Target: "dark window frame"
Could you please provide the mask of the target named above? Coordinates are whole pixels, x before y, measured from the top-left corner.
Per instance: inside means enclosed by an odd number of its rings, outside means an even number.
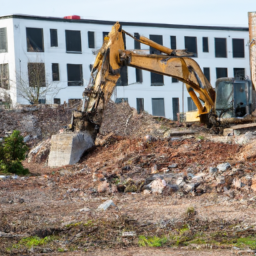
[[[227,39],[225,38],[214,38],[215,46],[215,57],[218,58],[227,58]],[[224,51],[219,48],[219,49],[216,47],[220,47],[221,44],[223,44],[223,45],[224,47],[224,42],[225,42],[225,46],[224,48],[223,46],[223,50],[225,48],[225,54],[224,53],[223,55]]]
[[[82,44],[81,31],[79,30],[65,30],[66,48],[66,53],[70,53],[81,54],[82,52]],[[75,34],[79,35],[78,41],[77,38],[75,42]],[[79,50],[74,49],[75,47],[79,48]]]
[[[45,63],[39,62],[40,63],[33,62],[29,62],[27,66],[28,69],[28,73],[29,87],[34,87],[38,87],[37,83],[39,82],[40,83],[40,87],[46,87],[46,78],[45,67]],[[33,85],[34,83],[34,86]]]
[[[83,86],[83,68],[82,64],[69,64],[68,62],[67,67],[67,80],[68,80],[67,82],[68,86]],[[70,77],[71,73],[69,73],[69,67],[70,67],[74,66],[73,67],[75,66],[79,67],[80,71],[80,79],[75,80],[71,80]],[[74,69],[72,73],[73,75],[74,73]]]
[[[128,67],[126,66],[122,66],[120,70],[120,77],[117,82],[116,85],[117,86],[128,86]]]
[[[238,38],[232,38],[232,50],[233,58],[245,58],[245,54],[244,39]],[[242,46],[242,52],[240,49],[239,51],[235,49],[238,47],[239,49],[239,46],[235,46],[235,42],[239,43],[239,41]]]
[[[187,97],[187,111],[193,111],[197,110],[197,108],[192,98],[191,97]]]
[[[61,102],[61,98],[54,98],[54,104],[59,104],[60,106]]]
[[[152,105],[152,115],[157,116],[161,116],[165,117],[165,99],[163,98],[153,98],[151,99]],[[155,107],[154,109],[154,100],[162,100],[163,104],[163,115],[159,114],[161,115],[157,115],[156,113],[157,112]]]
[[[173,50],[177,49],[177,45],[176,36],[170,36],[170,46],[172,50],[173,48]]]
[[[185,48],[186,48],[188,52],[190,52],[194,53],[194,56],[191,57],[195,58],[198,57],[198,50],[197,37],[191,36],[185,36],[184,39]],[[191,40],[194,39],[195,39],[195,48],[191,46]]]
[[[203,48],[203,52],[209,52],[209,42],[208,37],[203,37],[202,40]]]
[[[50,29],[50,37],[51,47],[58,47],[58,34],[57,29]]]
[[[141,43],[138,41],[134,40],[134,49],[141,49]],[[140,36],[140,34],[138,33],[134,33],[134,37],[137,38],[141,37]]]
[[[116,98],[115,101],[116,104],[121,104],[119,103],[125,102],[129,103],[128,98]]]
[[[44,35],[43,28],[26,27],[26,32],[27,48],[27,52],[44,52]],[[35,42],[35,38],[31,38],[31,36],[32,30],[36,31],[37,30],[41,32],[41,40],[37,40],[40,41],[41,41],[41,45],[40,45]]]
[[[57,63],[52,63],[52,81],[60,81],[59,72],[59,64]]]
[[[211,78],[210,73],[210,67],[204,67],[203,70],[204,75],[207,79],[209,83]]]
[[[0,28],[0,53],[7,53],[8,51],[8,42],[7,27],[2,27],[4,28]]]
[[[143,83],[143,81],[142,70],[137,68],[135,68],[136,78],[136,83]]]
[[[152,72],[150,72],[151,76],[151,86],[163,86],[164,84],[164,77],[163,75]],[[163,35],[159,35],[151,34],[150,36],[149,34],[149,39],[161,45],[163,45]],[[160,55],[161,53],[160,51],[152,47],[150,47],[150,54],[155,54]]]
[[[246,74],[245,73],[245,68],[233,68],[233,70],[234,78],[245,79]]]
[[[95,47],[95,32],[93,31],[88,31],[87,36],[88,34],[88,48],[90,48],[94,49]]]
[[[172,78],[172,83],[178,83],[179,81],[179,80],[173,77]]]
[[[136,103],[137,113],[139,114],[143,112],[144,110],[144,98],[136,98]]]
[[[228,68],[222,67],[216,67],[216,79],[223,78],[224,77],[228,77]],[[225,73],[227,74],[223,76],[219,76],[218,73],[221,74],[219,73],[224,72],[225,69],[227,71]]]

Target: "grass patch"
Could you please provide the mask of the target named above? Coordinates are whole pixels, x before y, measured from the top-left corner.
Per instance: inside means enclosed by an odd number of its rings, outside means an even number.
[[[242,248],[246,247],[247,245],[250,249],[255,250],[256,248],[256,237],[246,237],[244,238],[238,238],[236,241],[236,246]]]
[[[56,239],[56,237],[54,236],[47,236],[44,238],[40,238],[36,236],[32,236],[30,237],[24,238],[19,241],[18,243],[13,245],[12,248],[13,249],[18,249],[22,246],[25,246],[27,248],[31,248],[35,246],[41,246],[47,244]]]
[[[161,238],[156,236],[152,237],[139,236],[139,242],[138,240],[139,246],[146,247],[160,247],[167,243],[168,241],[169,240],[165,237],[163,237]]]

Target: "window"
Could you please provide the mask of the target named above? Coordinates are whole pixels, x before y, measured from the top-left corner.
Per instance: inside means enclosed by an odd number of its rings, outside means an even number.
[[[154,116],[163,116],[164,118],[165,114],[164,99],[165,98],[152,98],[152,112]]]
[[[50,29],[50,33],[51,47],[57,47],[58,45],[58,44],[57,29]]]
[[[241,79],[245,79],[245,69],[243,68],[234,68],[234,77],[237,78]]]
[[[171,45],[171,49],[176,49],[176,36],[170,36]]]
[[[135,40],[134,41],[134,49],[141,49],[141,43]],[[134,37],[138,39],[140,38],[140,34],[138,33],[134,33]]]
[[[163,40],[162,35],[150,35],[150,40],[151,40],[161,45],[163,45]],[[150,54],[161,54],[161,53],[160,51],[155,49],[151,47],[150,48]]]
[[[56,63],[52,63],[52,80],[55,81],[59,81],[59,65]]]
[[[203,52],[209,52],[208,41],[208,37],[203,37]]]
[[[103,32],[103,43],[104,41],[105,36],[108,36],[108,32]]]
[[[164,80],[163,75],[158,74],[151,72],[151,86],[162,86],[164,84]],[[151,40],[161,45],[163,45],[163,40],[162,35],[150,35],[150,40]],[[151,47],[150,48],[150,54],[161,54],[161,52],[160,51],[155,49]]]
[[[245,57],[244,48],[244,39],[232,39],[233,53],[233,57],[236,58],[243,58]]]
[[[8,64],[0,64],[0,88],[9,89],[9,69]]]
[[[118,104],[123,102],[127,102],[128,104],[128,98],[116,98],[115,103]]]
[[[38,103],[41,104],[46,104],[46,99],[41,99],[43,98],[39,99],[38,98]]]
[[[197,110],[197,108],[191,97],[187,97],[187,99],[188,111],[192,111]]]
[[[191,37],[185,36],[185,48],[189,51],[187,52],[191,52],[194,53],[193,57],[197,57],[197,38],[195,37]]]
[[[28,63],[28,70],[29,86],[32,87],[45,87],[45,64],[43,63]]]
[[[120,77],[117,82],[117,86],[127,86],[128,84],[128,77],[127,70],[127,66],[122,66],[120,72]]]
[[[226,58],[227,56],[226,38],[215,38],[215,57],[220,58]]]
[[[61,99],[59,98],[54,98],[54,104],[61,104]]]
[[[218,78],[227,77],[227,68],[216,68],[216,74],[217,80]]]
[[[76,52],[80,53],[82,52],[81,43],[81,35],[80,31],[71,30],[67,30],[65,31],[66,37],[66,51],[69,52]]]
[[[206,67],[204,69],[203,67],[203,72],[208,81],[210,82],[210,68]]]
[[[142,83],[143,82],[142,75],[142,70],[140,69],[136,69],[136,82],[138,83]]]
[[[172,98],[173,115],[173,120],[176,121],[178,120],[177,114],[179,113],[179,98]]]
[[[94,32],[90,31],[88,31],[88,47],[91,48],[95,48],[95,43]]]
[[[68,106],[71,107],[76,107],[80,105],[81,103],[81,99],[74,99],[70,98],[72,99],[68,99]]]
[[[176,83],[179,82],[178,79],[172,77],[172,83]]]
[[[83,84],[83,80],[82,65],[80,64],[67,64],[67,70],[68,82],[68,86],[82,86]]]
[[[44,52],[43,34],[43,29],[41,28],[26,28],[27,47],[27,51],[30,52]]]
[[[144,110],[144,98],[138,98],[136,99],[137,103],[137,110],[138,114],[142,113]]]
[[[8,52],[7,36],[7,28],[0,28],[0,53],[7,52]]]

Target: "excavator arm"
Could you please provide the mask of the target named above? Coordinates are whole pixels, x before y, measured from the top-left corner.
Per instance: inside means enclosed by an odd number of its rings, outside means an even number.
[[[72,121],[70,128],[76,131],[86,131],[90,133],[93,139],[95,139],[102,122],[104,108],[109,100],[120,76],[120,68],[125,65],[145,70],[154,72],[159,74],[173,77],[186,84],[187,89],[198,110],[198,114],[202,122],[209,123],[208,114],[214,112],[215,92],[211,85],[205,77],[196,61],[190,58],[191,54],[184,50],[173,50],[163,46],[145,37],[140,36],[136,38],[121,29],[121,25],[117,22],[112,28],[111,32],[104,38],[104,42],[96,57],[94,64],[92,68],[90,81],[88,86],[83,93],[83,103],[81,111],[74,111]],[[136,50],[125,50],[123,36],[124,33],[141,43],[148,45],[160,51],[160,55],[152,54],[141,54],[142,51]],[[204,106],[200,103],[204,101]]]

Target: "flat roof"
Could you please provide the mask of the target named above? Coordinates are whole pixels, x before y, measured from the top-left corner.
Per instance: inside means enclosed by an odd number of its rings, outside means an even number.
[[[157,23],[135,22],[129,22],[119,21],[120,24],[124,26],[133,26],[150,27],[169,28],[188,29],[192,29],[213,30],[223,30],[244,31],[249,31],[249,27],[239,27],[217,26],[213,26],[191,25],[183,25],[173,24]],[[7,19],[11,18],[26,19],[36,20],[53,21],[60,22],[79,23],[95,24],[106,25],[112,25],[116,23],[116,21],[97,20],[87,19],[74,20],[55,17],[38,16],[19,14],[14,14],[10,15],[0,16],[0,19]]]

